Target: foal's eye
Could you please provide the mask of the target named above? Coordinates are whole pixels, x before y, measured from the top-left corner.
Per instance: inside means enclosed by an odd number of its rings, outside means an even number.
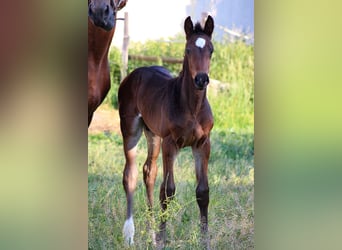
[[[209,50],[209,51],[211,55],[214,51],[214,48],[210,47]]]
[[[186,48],[185,51],[188,56],[190,52],[190,49],[188,48]]]

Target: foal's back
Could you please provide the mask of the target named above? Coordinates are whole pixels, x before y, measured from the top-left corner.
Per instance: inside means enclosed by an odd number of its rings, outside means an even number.
[[[120,116],[125,117],[132,116],[130,117],[137,116],[142,117],[145,122],[149,121],[150,125],[146,124],[151,130],[155,130],[152,124],[162,126],[166,122],[163,116],[165,113],[165,109],[169,102],[171,92],[174,87],[174,80],[168,70],[160,66],[153,66],[149,67],[141,67],[136,69],[132,72],[124,79],[119,88],[118,94],[119,108]],[[158,135],[162,136],[160,131],[153,131]]]
[[[171,74],[166,68],[159,66],[152,66],[148,67],[142,67],[138,68],[133,71],[124,79],[119,88],[118,98],[121,98],[121,101],[124,101],[124,96],[129,95],[130,98],[139,98],[140,95],[146,91],[149,91],[152,96],[156,92],[160,91],[166,87],[168,83],[172,78]]]

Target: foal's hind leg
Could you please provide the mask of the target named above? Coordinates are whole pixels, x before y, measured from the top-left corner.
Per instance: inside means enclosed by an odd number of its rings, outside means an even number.
[[[147,219],[147,223],[148,231],[151,231],[153,244],[156,244],[155,238],[155,234],[152,228],[154,220],[153,219],[152,209],[153,205],[153,196],[154,186],[157,174],[157,166],[156,162],[160,151],[160,146],[161,138],[153,133],[147,128],[145,128],[144,131],[146,137],[148,148],[148,155],[145,163],[143,167],[143,171],[144,181],[146,187],[146,191],[149,210],[149,216]]]
[[[133,211],[133,197],[136,186],[138,172],[136,164],[136,152],[137,144],[139,140],[142,133],[143,122],[139,116],[133,117],[122,117],[120,122],[123,139],[124,146],[124,150],[126,161],[123,176],[123,184],[126,195],[127,203],[127,210],[126,219],[123,230],[124,237],[127,244],[132,245],[133,243],[134,232]]]

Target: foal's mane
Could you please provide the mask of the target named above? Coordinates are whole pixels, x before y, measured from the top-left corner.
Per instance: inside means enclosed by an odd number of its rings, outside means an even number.
[[[204,29],[203,28],[199,22],[197,22],[194,27],[194,32],[192,33],[197,34],[204,33]]]

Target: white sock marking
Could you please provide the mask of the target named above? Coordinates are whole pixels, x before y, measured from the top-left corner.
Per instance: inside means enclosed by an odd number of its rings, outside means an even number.
[[[133,217],[130,217],[130,218],[126,220],[123,229],[123,233],[125,240],[126,244],[129,245],[129,246],[134,244],[133,238],[134,236],[135,231]]]
[[[200,36],[196,41],[195,44],[197,47],[202,48],[204,47],[206,43],[205,39],[201,38]]]

